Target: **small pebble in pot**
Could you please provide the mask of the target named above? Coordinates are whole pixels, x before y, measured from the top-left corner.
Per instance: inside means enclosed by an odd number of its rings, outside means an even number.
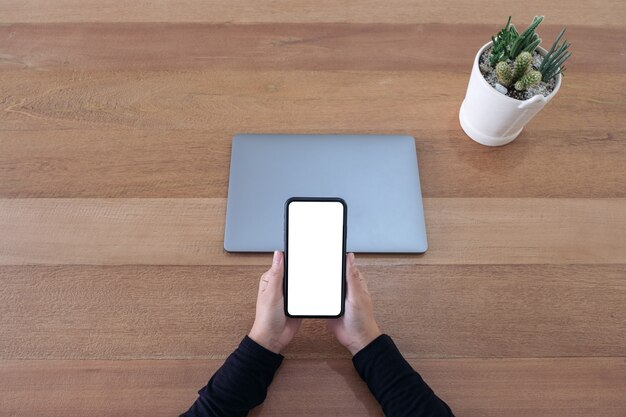
[[[499,92],[506,95],[508,91],[507,88],[502,85],[498,83],[495,83],[495,87],[494,88]]]

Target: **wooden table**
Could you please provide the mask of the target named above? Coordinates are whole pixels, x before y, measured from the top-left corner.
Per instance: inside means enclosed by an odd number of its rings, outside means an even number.
[[[430,249],[424,256],[357,256],[375,300],[376,318],[411,363],[460,416],[624,416],[626,405],[626,60],[626,6],[622,0],[558,2],[424,1],[338,1],[165,0],[156,2],[31,0],[0,4],[0,384],[0,416],[173,416],[187,408],[203,385],[252,325],[258,276],[270,265],[270,255],[227,254],[222,249],[231,137],[237,132],[401,133],[415,136],[420,164]],[[574,51],[560,93],[510,146],[492,149],[474,143],[461,132],[457,117],[475,52],[504,24],[509,13],[520,27],[530,22],[533,12],[547,15],[539,31],[548,46],[564,24]],[[307,321],[290,347],[264,404],[251,414],[261,416],[380,416],[381,410],[354,371],[348,353],[327,334],[321,321]]]

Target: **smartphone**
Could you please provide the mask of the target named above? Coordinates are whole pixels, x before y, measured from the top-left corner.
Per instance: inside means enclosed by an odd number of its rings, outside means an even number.
[[[313,318],[335,318],[343,315],[345,302],[346,237],[347,233],[347,205],[343,199],[334,197],[325,198],[315,197],[292,197],[285,202],[284,302],[285,314],[290,317]]]

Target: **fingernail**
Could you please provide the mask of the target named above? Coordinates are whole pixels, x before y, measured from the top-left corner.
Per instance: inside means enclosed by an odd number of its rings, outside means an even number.
[[[272,264],[275,265],[279,264],[278,263],[279,257],[279,251],[274,251]]]
[[[348,259],[351,266],[354,266],[355,262],[355,258],[354,253],[349,253],[348,255]]]

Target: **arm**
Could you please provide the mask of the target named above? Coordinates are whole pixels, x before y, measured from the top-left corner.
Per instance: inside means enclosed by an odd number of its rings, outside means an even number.
[[[386,416],[390,417],[405,416],[453,416],[452,412],[445,402],[439,399],[421,377],[403,357],[391,339],[388,335],[381,335],[353,356],[353,363],[360,376],[367,384],[370,390],[381,405]]]
[[[262,403],[275,373],[284,358],[279,352],[294,338],[301,321],[284,316],[283,283],[284,264],[282,252],[275,252],[271,268],[261,276],[258,293],[255,320],[249,335],[244,338],[237,349],[229,356],[222,367],[218,369],[206,386],[199,391],[199,398],[182,417],[233,417],[246,416],[251,409]]]
[[[198,392],[199,396],[189,410],[181,416],[185,417],[216,416],[233,417],[246,416],[249,410],[262,403],[266,396],[267,389],[283,359],[282,355],[271,352],[246,336],[241,342],[239,346],[226,360],[222,367],[217,370],[206,386]]]
[[[404,359],[389,336],[382,335],[374,318],[372,301],[364,278],[356,266],[354,256],[351,252],[348,256],[346,276],[347,283],[346,310],[343,317],[327,321],[327,327],[336,337],[353,355],[353,363],[358,372],[382,407],[386,417],[410,416],[414,417],[441,416],[453,416],[447,405],[437,397],[420,376]]]

